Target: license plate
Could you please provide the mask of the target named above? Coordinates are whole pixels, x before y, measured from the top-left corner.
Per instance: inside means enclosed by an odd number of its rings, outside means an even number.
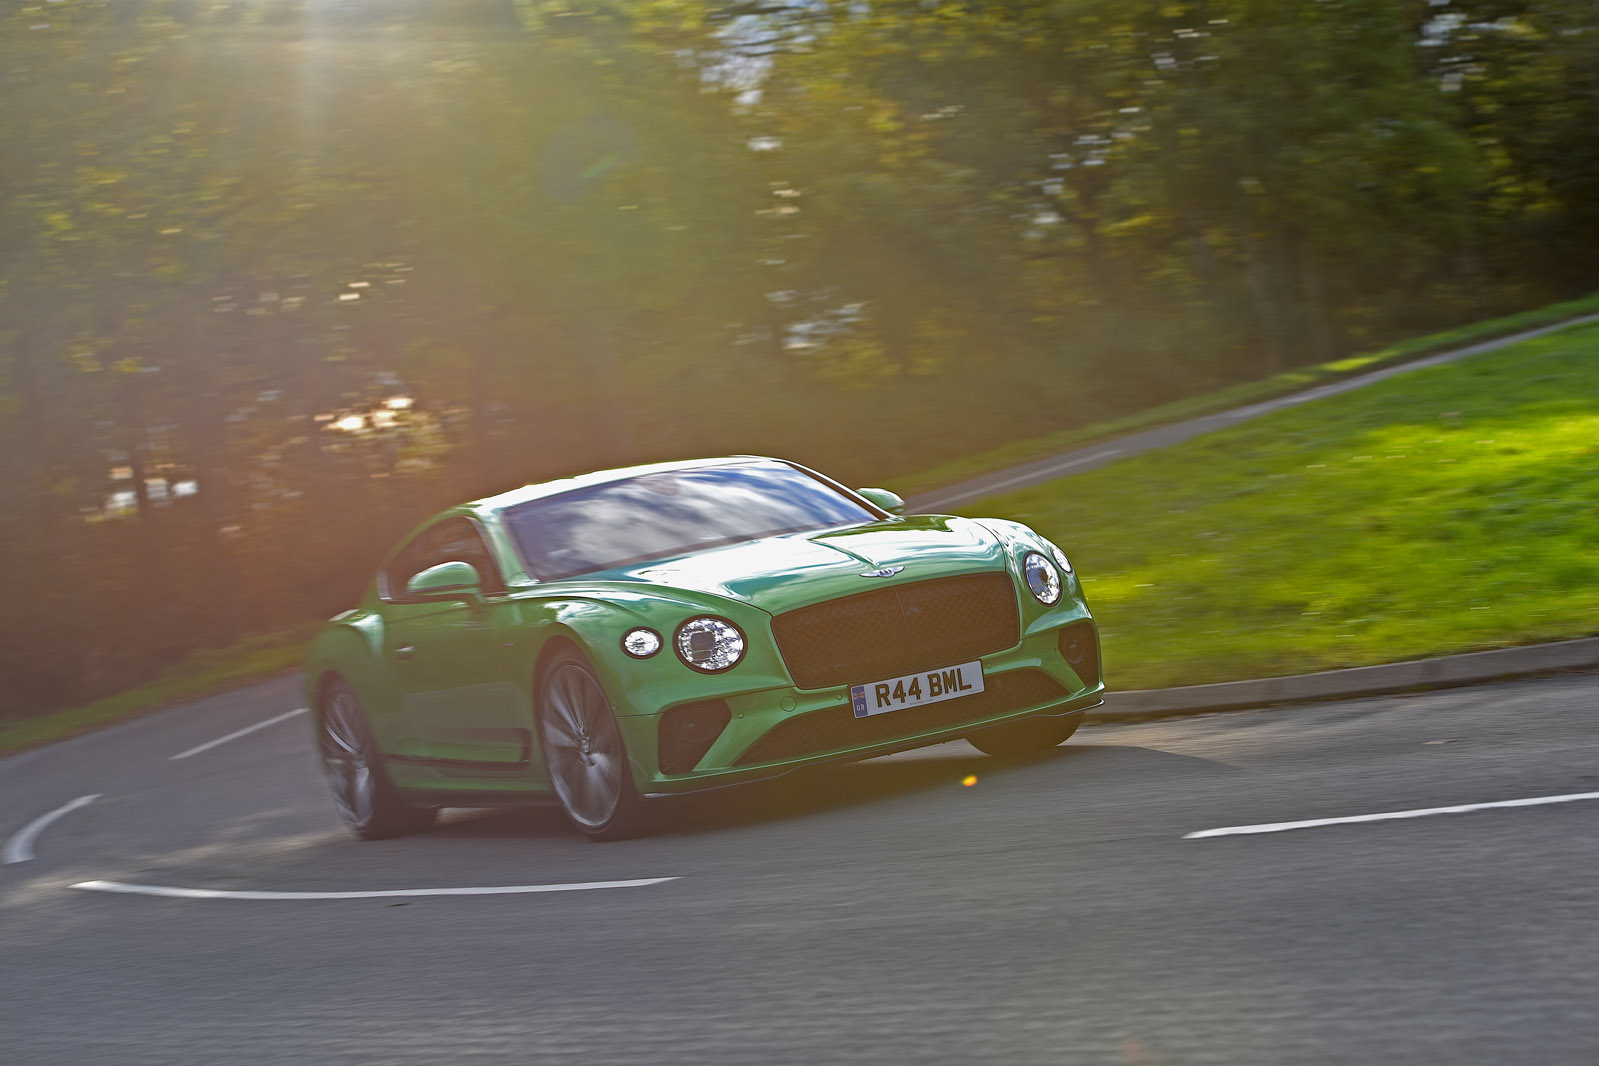
[[[851,698],[855,717],[862,718],[905,708],[940,702],[982,692],[985,687],[981,661],[975,661],[956,666],[917,673],[851,687]]]

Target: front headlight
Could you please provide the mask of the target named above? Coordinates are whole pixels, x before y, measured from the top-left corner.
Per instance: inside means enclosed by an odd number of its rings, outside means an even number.
[[[737,627],[723,619],[707,616],[691,619],[678,628],[674,642],[679,656],[686,665],[705,672],[719,672],[730,668],[738,663],[744,655],[746,644],[744,636]]]
[[[1045,556],[1037,552],[1028,552],[1022,560],[1023,573],[1030,592],[1044,605],[1053,605],[1059,601],[1062,589],[1060,575]]]
[[[639,627],[628,631],[622,639],[622,648],[629,656],[639,659],[645,659],[654,655],[660,650],[662,643],[660,635],[652,629],[645,627]]]
[[[1049,544],[1050,554],[1063,573],[1070,575],[1073,571],[1070,561],[1063,551],[1057,546],[1051,542]]]

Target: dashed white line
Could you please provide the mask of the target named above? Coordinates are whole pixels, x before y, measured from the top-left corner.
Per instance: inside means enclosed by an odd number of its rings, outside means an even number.
[[[240,729],[221,737],[201,744],[169,757],[169,760],[181,760],[206,751],[233,740],[307,712],[307,708],[299,708],[247,727]]]
[[[1336,825],[1420,818],[1437,815],[1467,813],[1493,809],[1512,808],[1595,800],[1599,800],[1599,791],[1509,800],[1320,819],[1215,828],[1183,834],[1182,840],[1238,835],[1264,834]]]
[[[11,864],[29,861],[34,858],[33,844],[43,830],[62,816],[99,798],[98,793],[80,797],[31,821],[8,840],[0,851],[0,863]]]
[[[679,879],[674,877],[562,884],[320,892],[300,891],[233,890],[189,888],[137,884],[98,880],[75,883],[70,887],[82,890],[183,899],[220,899],[273,901],[296,900],[336,900],[405,897],[507,895],[582,891],[650,886]]]

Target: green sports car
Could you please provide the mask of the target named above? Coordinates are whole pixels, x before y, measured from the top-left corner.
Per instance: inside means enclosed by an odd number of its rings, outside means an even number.
[[[756,457],[733,457],[611,470],[523,488],[451,508],[421,526],[387,557],[358,607],[333,618],[311,646],[306,681],[321,760],[343,819],[363,838],[387,837],[426,827],[441,807],[537,802],[552,795],[578,830],[599,840],[638,831],[646,798],[771,777],[819,761],[862,758],[962,737],[990,755],[1014,754],[1061,744],[1102,696],[1097,631],[1072,568],[1062,549],[1015,521],[903,515],[900,498],[882,489],[851,490],[795,463]]]

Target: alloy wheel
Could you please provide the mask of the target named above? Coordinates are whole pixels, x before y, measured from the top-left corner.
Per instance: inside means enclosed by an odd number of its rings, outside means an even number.
[[[373,814],[373,773],[358,706],[354,695],[345,689],[334,692],[325,709],[323,718],[322,755],[323,767],[340,814],[351,825],[362,826],[371,822]]]
[[[583,826],[596,829],[606,825],[615,814],[623,794],[626,759],[618,728],[600,684],[584,667],[572,662],[559,664],[546,681],[543,720],[547,759],[553,789],[571,817]]]

